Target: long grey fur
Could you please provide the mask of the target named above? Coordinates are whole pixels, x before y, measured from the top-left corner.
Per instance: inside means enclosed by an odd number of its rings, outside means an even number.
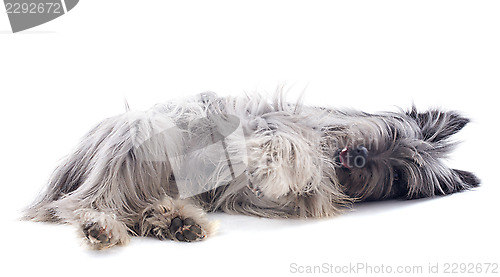
[[[433,110],[421,113],[414,107],[407,111],[370,114],[358,111],[338,110],[286,102],[282,93],[278,92],[270,101],[261,95],[247,95],[239,97],[219,97],[212,93],[156,105],[146,112],[130,111],[104,120],[86,134],[80,143],[54,171],[45,190],[25,214],[26,219],[75,224],[86,242],[96,250],[128,242],[131,235],[150,236],[181,241],[193,241],[200,240],[214,233],[216,226],[205,218],[205,212],[220,211],[264,217],[307,218],[328,217],[337,215],[357,201],[397,198],[408,199],[447,194],[476,187],[480,182],[472,173],[448,168],[443,161],[455,145],[449,137],[461,129],[470,121],[458,113]],[[179,181],[174,174],[173,166],[182,158],[188,157],[194,165],[213,157],[219,157],[216,148],[207,147],[186,156],[186,145],[193,145],[193,133],[206,134],[210,132],[205,125],[192,126],[197,119],[216,115],[237,117],[243,133],[224,141],[225,156],[245,161],[246,170],[237,176],[227,173],[229,159],[210,160],[213,171],[208,174],[198,174],[207,180],[197,180],[196,184],[211,184],[201,192],[184,199],[180,195]],[[349,162],[361,160],[364,166],[351,166]]]

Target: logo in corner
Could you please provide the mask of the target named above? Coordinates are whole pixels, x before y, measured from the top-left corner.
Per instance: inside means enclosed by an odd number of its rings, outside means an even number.
[[[4,0],[6,10],[11,26],[13,32],[15,33],[38,26],[59,17],[68,12],[76,6],[79,0]]]

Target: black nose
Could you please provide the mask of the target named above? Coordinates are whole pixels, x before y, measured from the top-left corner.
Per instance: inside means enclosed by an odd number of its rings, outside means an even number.
[[[344,168],[350,168],[354,167],[359,168],[363,168],[366,164],[368,155],[368,151],[366,147],[365,147],[361,145],[351,148],[344,148],[339,154],[339,161]]]
[[[354,167],[359,168],[363,168],[366,164],[367,159],[368,155],[368,151],[367,148],[361,145],[358,146],[350,150],[352,157],[352,163]]]
[[[352,151],[352,155],[356,157],[360,157],[364,159],[366,159],[368,155],[368,151],[367,148],[361,145],[362,146],[357,146],[357,147],[351,150]]]

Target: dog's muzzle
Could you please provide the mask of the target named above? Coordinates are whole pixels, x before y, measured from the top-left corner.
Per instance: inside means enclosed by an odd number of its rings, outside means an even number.
[[[363,168],[366,164],[368,156],[368,151],[366,147],[361,145],[352,148],[346,147],[341,150],[338,150],[336,154],[336,162],[344,168],[350,169],[354,167],[357,168]]]

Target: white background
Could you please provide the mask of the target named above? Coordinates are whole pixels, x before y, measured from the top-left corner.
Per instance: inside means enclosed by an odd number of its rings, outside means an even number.
[[[171,276],[178,274],[193,276],[202,274],[247,276],[260,273],[270,276],[292,275],[290,264],[307,265],[366,263],[374,266],[421,265],[425,274],[429,265],[439,263],[439,271],[444,270],[444,263],[499,263],[498,191],[498,108],[496,95],[500,90],[500,6],[498,1],[276,1],[166,1],[83,0],[69,13],[53,21],[24,32],[12,35],[7,16],[0,7],[0,73],[1,151],[0,235],[3,255],[0,270],[19,276]],[[223,95],[254,91],[271,92],[280,84],[287,84],[292,99],[306,87],[306,103],[336,107],[351,107],[370,111],[391,110],[412,105],[460,110],[474,121],[455,138],[464,141],[448,163],[454,167],[475,172],[483,181],[482,186],[474,191],[428,200],[382,202],[355,206],[357,210],[333,219],[300,221],[271,220],[240,216],[210,215],[220,222],[220,233],[204,242],[188,244],[134,237],[129,245],[95,253],[81,247],[73,227],[18,221],[21,210],[33,200],[60,159],[74,147],[83,134],[101,119],[123,112],[125,97],[133,109],[141,110],[175,97],[211,90]]]

